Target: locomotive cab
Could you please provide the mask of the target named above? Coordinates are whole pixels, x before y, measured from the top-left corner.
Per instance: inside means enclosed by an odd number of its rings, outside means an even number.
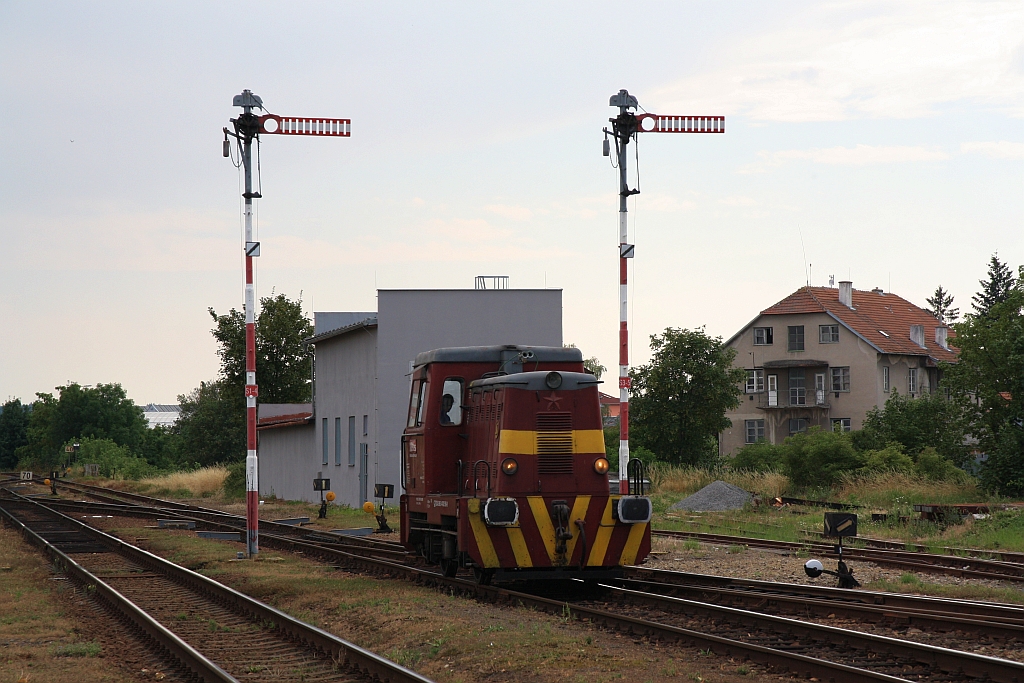
[[[596,377],[583,371],[582,352],[573,348],[501,346],[440,349],[419,355],[414,363],[407,424],[402,441],[404,494],[401,498],[402,544],[440,565],[446,575],[454,575],[460,567],[472,568],[479,580],[563,577],[603,578],[616,574],[621,565],[642,562],[650,550],[650,500],[643,496],[611,495]]]

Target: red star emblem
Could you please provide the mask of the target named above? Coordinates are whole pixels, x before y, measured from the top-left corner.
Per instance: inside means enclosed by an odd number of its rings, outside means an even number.
[[[550,397],[544,397],[544,400],[548,402],[547,409],[549,411],[556,409],[560,409],[560,402],[561,398],[557,396],[553,390]]]

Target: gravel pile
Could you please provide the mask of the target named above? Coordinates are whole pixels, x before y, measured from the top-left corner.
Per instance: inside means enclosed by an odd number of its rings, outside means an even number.
[[[712,511],[742,509],[751,499],[751,494],[740,488],[719,480],[710,484],[688,497],[672,505],[670,509],[683,509],[695,511]]]

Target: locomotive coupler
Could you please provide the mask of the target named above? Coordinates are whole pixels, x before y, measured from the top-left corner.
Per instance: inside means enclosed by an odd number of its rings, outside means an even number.
[[[552,502],[552,515],[556,524],[555,534],[556,540],[555,550],[557,554],[565,554],[567,551],[567,541],[573,538],[573,534],[568,528],[570,511],[566,501],[560,500]]]

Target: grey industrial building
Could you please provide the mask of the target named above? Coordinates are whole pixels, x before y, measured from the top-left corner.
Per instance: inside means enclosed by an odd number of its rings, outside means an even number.
[[[259,494],[293,500],[320,501],[311,481],[320,473],[330,481],[338,503],[356,507],[373,497],[374,483],[394,484],[400,490],[400,449],[407,408],[412,362],[418,353],[440,347],[510,344],[541,346],[562,346],[562,293],[560,289],[378,290],[378,312],[315,313],[315,334],[309,341],[314,351],[313,404],[259,405]]]

